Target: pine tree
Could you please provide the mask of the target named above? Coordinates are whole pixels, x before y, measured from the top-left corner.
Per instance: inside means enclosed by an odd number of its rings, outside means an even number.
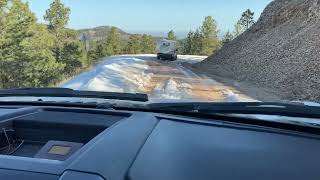
[[[239,20],[235,25],[234,28],[233,34],[234,38],[235,38],[242,34],[245,30],[245,29],[241,24]]]
[[[64,6],[61,2],[60,0],[54,0],[50,5],[50,7],[47,11],[46,9],[46,13],[44,17],[45,20],[48,21],[49,25],[49,29],[55,31],[58,33],[63,30],[68,23],[69,20],[70,10],[69,8]]]
[[[48,28],[51,34],[55,35],[55,45],[52,49],[55,55],[56,61],[66,64],[65,69],[66,74],[72,74],[75,70],[85,65],[82,64],[81,59],[83,59],[82,55],[84,54],[85,49],[83,49],[83,46],[78,38],[78,34],[72,30],[66,29],[66,25],[68,24],[69,19],[70,9],[62,4],[60,0],[55,0],[50,4],[50,8],[46,12],[44,19],[49,23]]]
[[[185,41],[183,44],[183,54],[190,55],[194,54],[193,53],[193,39],[194,33],[193,31],[189,31],[189,32]]]
[[[0,12],[2,17],[0,21],[1,25],[1,30],[0,47],[0,84],[1,88],[33,87],[37,87],[46,86],[51,84],[58,79],[64,66],[61,64],[56,62],[52,52],[50,48],[53,43],[53,39],[46,30],[46,28],[36,23],[35,15],[31,12],[27,3],[24,3],[20,0],[8,0],[6,4],[1,4]]]
[[[184,54],[193,55],[201,55],[201,52],[202,54],[204,43],[203,45],[204,38],[202,34],[198,28],[195,32],[191,31],[188,33],[186,41],[184,43],[183,48],[183,52]]]
[[[7,9],[8,9],[8,5],[6,0],[0,0],[0,88],[5,88],[5,85],[8,81],[9,75],[5,67],[6,67],[8,62],[7,61],[6,54],[8,47],[6,44],[7,40],[9,39],[7,34],[9,33],[8,28],[9,30],[9,23],[7,19],[8,14]]]
[[[141,39],[142,53],[145,54],[151,54],[155,53],[156,47],[155,39],[150,35],[148,35],[144,34]]]
[[[106,53],[108,56],[112,55],[116,55],[121,53],[121,47],[122,49],[121,44],[120,35],[117,28],[116,27],[112,27],[110,33],[110,34],[107,39],[106,48],[107,48]]]
[[[19,72],[23,68],[25,63],[23,58],[23,47],[21,44],[25,38],[33,36],[32,29],[36,22],[36,19],[34,15],[29,9],[27,4],[23,3],[19,0],[11,0],[13,1],[2,2],[1,14],[2,14],[1,22],[0,53],[0,68],[1,66],[0,76],[1,80],[0,85],[4,88],[18,87],[22,83],[23,79],[23,73]]]
[[[95,49],[96,55],[99,59],[100,58],[107,56],[107,50],[106,46],[107,46],[106,42],[103,40],[99,41],[98,40],[96,47],[96,51]]]
[[[96,62],[97,60],[106,56],[107,56],[107,54],[106,41],[104,40],[100,40],[96,42],[91,46],[93,47],[89,50],[88,54],[88,58],[91,63],[92,64]]]
[[[55,46],[53,47],[53,51],[55,55],[56,60],[63,62],[62,52],[64,48],[64,42],[67,37],[66,36],[66,32],[65,27],[67,24],[69,20],[70,9],[66,7],[62,4],[60,0],[54,0],[50,5],[49,9],[46,10],[46,13],[44,17],[44,20],[48,22],[48,28],[51,34],[55,35]]]
[[[81,41],[77,38],[79,37],[77,32],[74,30],[65,30],[65,35],[66,39],[63,42],[63,48],[60,53],[61,53],[61,62],[67,65],[65,67],[65,71],[67,75],[71,75],[71,74],[75,73],[75,70],[79,69],[83,66],[81,61],[84,49],[81,48],[83,47]]]
[[[207,41],[204,38],[204,36],[199,29],[197,29],[194,34],[193,37],[192,41],[193,43],[192,48],[193,46],[192,50],[192,54],[195,55],[203,55],[205,47],[204,48],[205,44],[203,43]]]
[[[203,48],[201,54],[204,55],[210,55],[217,51],[220,47],[220,42],[218,36],[219,30],[218,30],[216,21],[211,16],[207,16],[203,22],[202,26],[200,27],[201,33],[201,34],[203,37],[203,42],[202,40],[203,46]]]
[[[255,23],[254,18],[254,12],[253,12],[249,9],[248,9],[244,12],[243,13],[240,20],[239,19],[239,24],[246,30],[248,29]]]
[[[168,32],[167,39],[170,40],[176,41],[177,39],[177,38],[173,30],[171,30]]]
[[[223,38],[222,43],[224,45],[232,41],[234,38],[233,34],[228,30],[225,34]]]
[[[129,41],[126,47],[126,52],[129,54],[141,54],[142,52],[141,36],[137,34],[134,34],[130,36]]]
[[[30,38],[25,39],[22,44],[24,48],[24,59],[29,63],[26,63],[24,69],[19,71],[23,73],[23,86],[28,87],[45,87],[53,84],[58,82],[62,77],[61,75],[64,69],[65,65],[61,63],[57,62],[51,49],[54,45],[54,36],[50,35],[45,26],[40,25],[36,25],[34,30],[35,34]]]

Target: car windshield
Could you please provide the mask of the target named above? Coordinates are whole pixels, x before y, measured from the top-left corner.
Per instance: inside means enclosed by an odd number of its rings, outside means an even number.
[[[315,102],[320,100],[319,52],[319,4],[309,0],[286,1],[282,0],[228,0],[160,0],[110,0],[106,1],[90,0],[0,0],[0,89],[29,88],[43,88],[52,87],[88,91],[147,94],[152,101],[222,102],[257,101],[267,102],[292,101],[304,101]]]

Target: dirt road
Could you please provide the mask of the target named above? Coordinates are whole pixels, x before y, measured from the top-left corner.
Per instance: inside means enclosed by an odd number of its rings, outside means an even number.
[[[108,91],[109,92],[127,92],[134,93],[136,92],[148,94],[151,101],[172,100],[195,101],[225,101],[229,102],[240,101],[252,101],[252,98],[246,96],[237,91],[233,88],[222,84],[204,75],[194,73],[183,65],[183,63],[195,63],[203,60],[206,57],[200,56],[179,56],[177,61],[169,61],[157,60],[155,55],[128,55],[124,56],[115,56],[106,58],[94,68],[75,77],[61,86],[78,90]]]

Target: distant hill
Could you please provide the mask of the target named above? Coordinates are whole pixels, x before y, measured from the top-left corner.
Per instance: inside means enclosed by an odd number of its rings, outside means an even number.
[[[86,41],[86,47],[87,49],[91,49],[96,42],[100,40],[106,40],[111,32],[111,28],[114,26],[101,26],[97,27],[91,28],[77,30],[79,34],[79,37],[81,41]],[[118,31],[120,34],[121,40],[121,42],[124,46],[128,41],[129,39],[132,34],[126,32],[119,28],[115,27]],[[160,40],[164,39],[166,37],[153,36],[155,39],[157,44],[158,44]]]
[[[81,29],[77,31],[80,33],[80,37],[83,41],[84,37],[87,41],[96,41],[100,40],[107,39],[111,31],[112,26],[101,26],[97,27],[89,29]],[[130,34],[125,32],[122,30],[118,28],[117,27],[118,31],[123,39],[124,40],[125,40],[129,39],[130,35]]]
[[[85,39],[84,38],[88,41],[93,42],[91,41],[96,41],[106,39],[109,35],[113,26],[99,26],[99,27],[83,29],[78,30],[81,40]],[[121,36],[124,41],[128,40],[131,34],[126,32],[121,29],[116,27]],[[158,41],[165,38],[166,37],[156,36],[153,35],[154,38]],[[152,34],[150,33],[137,33],[140,34]]]

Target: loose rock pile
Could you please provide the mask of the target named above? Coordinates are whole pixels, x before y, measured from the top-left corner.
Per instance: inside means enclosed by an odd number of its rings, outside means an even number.
[[[258,87],[272,89],[278,92],[283,99],[290,100],[310,100],[315,101],[320,100],[320,0],[275,0],[267,6],[257,23],[244,33],[231,42],[225,45],[219,52],[200,63],[195,65],[194,68],[204,71],[210,74],[231,78],[238,81],[248,82]]]

